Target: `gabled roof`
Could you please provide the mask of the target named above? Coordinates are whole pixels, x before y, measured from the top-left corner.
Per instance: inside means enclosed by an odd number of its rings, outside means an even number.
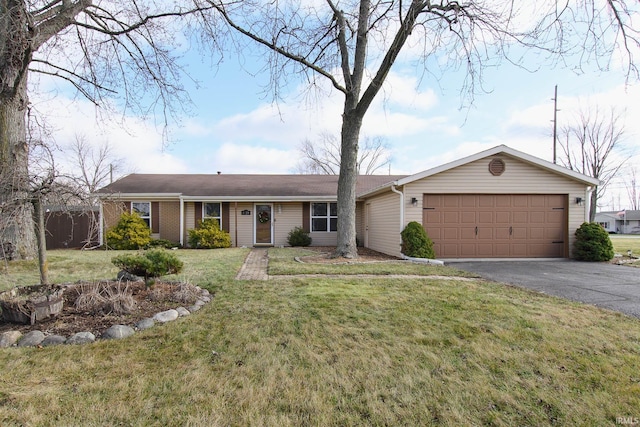
[[[604,216],[616,219],[621,221],[625,220],[627,221],[636,220],[640,220],[640,210],[622,210],[620,211],[601,211],[596,213],[596,218],[599,216]]]
[[[488,157],[501,154],[511,157],[540,168],[566,177],[580,182],[586,185],[594,186],[599,184],[599,180],[536,157],[511,148],[505,145],[500,145],[484,151],[450,162],[415,174],[400,179],[391,184],[398,186],[402,186],[458,167]],[[380,191],[388,187],[391,183],[385,183],[385,184],[359,195],[366,196]]]
[[[336,199],[337,193],[338,176],[332,175],[267,175],[233,174],[130,174],[97,191],[99,196],[106,197],[116,194],[121,196],[145,198],[158,197],[182,197],[186,199],[203,198],[207,199],[216,198],[228,200],[291,200]],[[404,178],[406,175],[359,175],[357,181],[357,195],[373,188]]]

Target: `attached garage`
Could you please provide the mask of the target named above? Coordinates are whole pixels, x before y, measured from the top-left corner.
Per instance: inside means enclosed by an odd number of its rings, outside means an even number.
[[[567,215],[567,195],[509,194],[426,194],[423,197],[423,226],[434,243],[434,250],[442,258],[498,258],[564,257],[568,256]]]
[[[392,182],[360,195],[360,200],[365,201],[365,240],[371,249],[398,256],[402,256],[400,232],[411,221],[419,222],[433,241],[436,257],[440,259],[481,258],[571,258],[575,231],[587,218],[589,194],[599,184],[598,180],[502,145]]]

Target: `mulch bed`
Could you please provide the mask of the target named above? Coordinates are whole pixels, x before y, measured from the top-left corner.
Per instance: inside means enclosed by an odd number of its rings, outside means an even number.
[[[378,252],[367,248],[361,247],[358,248],[358,257],[353,259],[337,258],[333,258],[332,255],[335,250],[335,247],[307,247],[306,249],[319,253],[316,255],[312,255],[299,257],[300,261],[307,263],[336,264],[346,264],[369,263],[373,262],[396,261],[401,260],[399,258]]]
[[[143,282],[104,282],[99,283],[118,286],[129,291],[135,302],[135,309],[129,314],[116,314],[112,312],[105,312],[105,309],[82,310],[75,307],[76,301],[81,294],[83,285],[88,285],[83,283],[67,285],[64,294],[64,303],[62,311],[58,316],[37,322],[33,325],[17,324],[4,321],[0,316],[0,333],[11,330],[17,330],[24,334],[33,330],[39,330],[47,335],[52,334],[67,336],[86,331],[91,332],[98,337],[107,329],[116,324],[133,326],[138,321],[149,317],[153,317],[156,313],[181,306],[188,307],[189,303],[175,301],[174,292],[179,284],[158,282],[148,289]]]

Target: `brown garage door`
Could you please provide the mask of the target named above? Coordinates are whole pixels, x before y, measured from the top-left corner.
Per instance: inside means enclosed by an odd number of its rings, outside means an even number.
[[[425,194],[423,200],[423,226],[434,243],[434,249],[438,258],[517,257],[567,257],[567,195],[548,195],[444,194]]]

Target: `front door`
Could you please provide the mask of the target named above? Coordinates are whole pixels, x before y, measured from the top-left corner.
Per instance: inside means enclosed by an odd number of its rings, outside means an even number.
[[[273,244],[272,239],[272,206],[267,204],[257,204],[255,207],[255,244]]]

